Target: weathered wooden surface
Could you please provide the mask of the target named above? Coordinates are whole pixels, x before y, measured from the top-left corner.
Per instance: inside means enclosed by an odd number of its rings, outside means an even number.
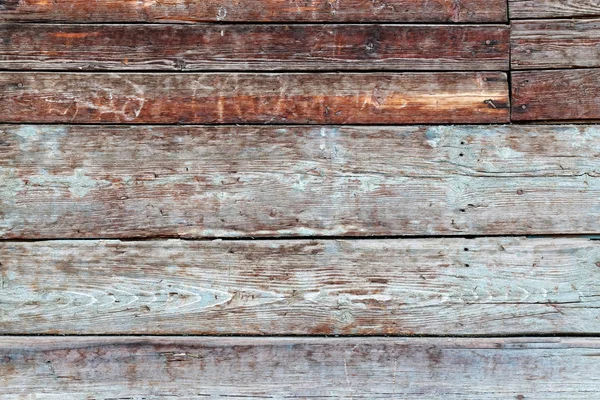
[[[1,282],[0,295],[1,313],[0,334],[241,334],[282,335],[339,334],[370,335],[401,334],[457,335],[600,333],[600,242],[586,239],[458,238],[454,239],[236,241],[65,241],[0,243]]]
[[[600,142],[600,131],[596,126],[322,127],[300,126],[261,127],[209,126],[200,127],[12,126],[0,127],[1,207],[0,231],[3,238],[106,238],[170,236],[175,237],[358,235],[452,235],[598,233],[600,185],[597,159]]]
[[[207,0],[199,1],[177,0],[162,1],[144,0],[54,0],[50,2],[45,0],[1,0],[0,5],[0,21],[54,21],[77,22],[195,22],[275,22],[279,21],[294,22],[475,22],[506,22],[506,2],[502,0],[315,0]]]
[[[4,24],[0,29],[0,68],[17,69],[98,70],[250,70],[254,69],[271,70],[334,70],[353,69],[378,70],[508,70],[509,48],[509,31],[507,26],[393,25],[115,25]]]
[[[600,120],[600,69],[578,69],[573,70],[521,71],[512,73],[512,120],[516,121],[537,120]]]
[[[600,383],[597,372],[600,368],[600,340],[593,338],[516,338],[494,339],[392,338],[365,339],[349,338],[334,339],[278,338],[213,338],[53,337],[13,338],[0,338],[0,379],[5,399],[21,399],[24,393],[31,397],[68,396],[75,399],[127,397],[153,399],[178,396],[188,398],[327,398],[394,399],[401,398],[478,399],[594,399],[600,397]]]
[[[514,21],[511,26],[511,46],[512,50],[511,65],[512,69],[535,69],[558,68],[587,67],[600,67],[600,19],[592,20],[550,20],[528,21]]]
[[[312,74],[308,73],[278,74],[235,73],[173,74],[132,73],[126,74],[54,73],[0,73],[0,122],[104,123],[286,123],[343,124],[478,123],[505,122],[509,119],[507,74],[497,72],[477,73],[449,73],[434,73]]]
[[[511,19],[551,18],[584,17],[600,16],[600,2],[597,0],[508,0]]]

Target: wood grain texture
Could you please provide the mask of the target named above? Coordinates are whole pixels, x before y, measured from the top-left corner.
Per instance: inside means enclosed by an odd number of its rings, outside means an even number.
[[[393,338],[362,339],[352,338],[332,339],[280,338],[143,338],[124,337],[16,338],[0,338],[0,381],[3,385],[4,399],[19,399],[24,392],[37,398],[68,396],[75,399],[127,397],[153,399],[175,396],[197,399],[209,397],[261,399],[265,398],[396,399],[400,398],[457,399],[592,399],[600,396],[600,382],[596,373],[600,367],[600,341],[595,338],[516,338],[494,339]]]
[[[28,70],[41,69],[70,70],[284,70],[336,70],[353,69],[378,70],[508,70],[509,46],[509,31],[507,26],[395,25],[134,25],[94,25],[7,24],[0,26],[0,68]]]
[[[494,72],[480,73],[449,73],[434,73],[312,74],[308,73],[278,74],[231,73],[173,74],[132,73],[128,74],[52,73],[0,73],[0,118],[1,122],[79,123],[261,123],[356,124],[467,123],[488,123],[509,121],[507,74]]]
[[[204,237],[347,235],[454,235],[598,233],[600,186],[598,167],[600,131],[596,126],[488,126],[334,127],[290,126],[268,127],[202,126],[198,127],[137,126],[7,126],[0,127],[1,205],[0,233],[4,239],[43,238]]]
[[[591,120],[600,119],[600,73],[600,69],[579,69],[573,70],[523,71],[512,73],[512,119],[516,121],[555,120]]]
[[[540,69],[586,67],[600,67],[600,19],[592,20],[550,20],[528,21],[514,21],[511,26],[511,47],[512,51],[511,64],[512,69]]]
[[[600,333],[600,242],[585,239],[455,238],[457,239],[232,241],[67,241],[0,243],[2,317],[0,321],[0,334],[165,334],[312,335],[316,334],[389,335],[407,334],[428,335],[464,335]]]
[[[510,15],[511,19],[557,18],[576,17],[585,17],[600,16],[600,3],[596,0],[508,0]]]
[[[57,0],[50,2],[43,0],[1,0],[0,5],[0,21],[40,21],[87,22],[221,22],[380,22],[506,22],[506,2],[502,0],[313,0],[207,0],[199,1],[177,0],[162,1],[146,0]]]

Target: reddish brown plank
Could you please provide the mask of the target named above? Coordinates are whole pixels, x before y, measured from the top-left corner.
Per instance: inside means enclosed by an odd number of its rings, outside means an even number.
[[[508,0],[511,19],[557,18],[576,17],[581,17],[600,16],[600,3],[596,0]]]
[[[254,70],[335,70],[354,69],[377,70],[507,70],[509,54],[509,31],[507,26],[396,25],[181,25],[79,25],[28,24],[5,24],[0,27],[0,68],[11,69],[100,70]]]
[[[505,73],[445,73],[301,74],[255,74],[231,73],[175,74],[5,73],[0,74],[0,118],[1,122],[78,123],[209,123],[373,124],[452,123],[484,123],[505,122],[509,120],[507,78]]]
[[[517,21],[513,22],[511,28],[511,46],[512,50],[511,65],[512,69],[545,69],[583,67],[600,67],[600,18],[591,20],[557,20]]]
[[[52,21],[75,22],[214,22],[219,21],[242,22],[438,22],[506,22],[506,0],[305,0],[204,0],[200,1],[178,0],[161,1],[139,0],[2,0],[0,4],[0,21]]]
[[[516,121],[537,120],[585,120],[600,119],[600,69],[578,69],[576,70],[524,71],[512,73],[512,119]]]
[[[0,384],[7,399],[22,399],[24,393],[33,398],[99,398],[104,399],[129,398],[158,399],[171,398],[200,399],[361,399],[485,399],[496,400],[517,399],[587,400],[600,398],[600,383],[596,374],[600,367],[600,340],[596,338],[289,338],[107,337],[5,337],[0,339]]]
[[[600,180],[596,174],[600,130],[594,126],[411,126],[405,127],[219,126],[173,127],[159,126],[115,127],[99,126],[12,126],[0,126],[0,204],[3,215],[0,221],[0,233],[4,239],[48,238],[207,237],[386,235],[465,235],[597,233],[600,210],[594,206],[600,197]]]

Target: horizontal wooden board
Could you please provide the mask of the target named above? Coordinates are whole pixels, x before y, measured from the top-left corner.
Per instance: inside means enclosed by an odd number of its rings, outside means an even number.
[[[94,241],[0,242],[0,262],[2,266],[0,301],[1,306],[0,334],[216,334],[305,335],[318,334],[387,335],[392,334],[463,335],[600,333],[600,242],[586,239],[456,238],[455,239],[234,241]]]
[[[363,69],[370,70],[508,70],[509,48],[509,31],[507,26],[397,25],[238,25],[71,25],[39,24],[5,24],[0,27],[0,69],[108,70],[327,70]]]
[[[595,126],[412,126],[408,127],[226,126],[43,126],[13,125],[0,127],[0,195],[3,217],[0,221],[0,233],[3,238],[63,238],[180,237],[358,235],[454,235],[598,233],[600,187],[597,158],[600,150],[600,130]]]
[[[600,3],[596,1],[584,0],[508,0],[511,19],[553,18],[580,17],[600,16]]]
[[[578,69],[573,70],[524,71],[512,73],[512,117],[513,121],[556,120],[591,120],[600,119],[600,69]]]
[[[538,69],[584,67],[600,67],[600,18],[591,20],[555,20],[517,21],[513,22],[511,28],[511,44],[512,52],[511,65],[513,69]]]
[[[0,338],[0,381],[5,399],[21,399],[23,393],[40,398],[66,396],[73,398],[134,398],[155,399],[176,396],[188,398],[271,398],[386,399],[395,398],[484,399],[592,399],[600,396],[600,381],[596,373],[600,368],[600,341],[595,338],[501,338],[495,339],[389,338],[367,339],[353,338],[327,339],[279,338],[65,337]]]
[[[294,22],[489,22],[499,22],[506,21],[506,2],[502,0],[337,0],[208,0],[199,1],[179,0],[160,1],[141,0],[54,0],[50,2],[43,0],[3,0],[0,4],[0,21],[53,21],[76,22],[178,22],[182,23],[199,22],[275,22],[279,21]]]
[[[447,123],[481,123],[504,122],[509,119],[507,78],[505,73],[449,73],[427,73],[317,74],[303,73],[285,74],[221,73],[188,74],[184,73],[164,74],[140,73],[118,74],[64,73],[0,73],[0,122],[77,123],[243,123],[374,124]]]

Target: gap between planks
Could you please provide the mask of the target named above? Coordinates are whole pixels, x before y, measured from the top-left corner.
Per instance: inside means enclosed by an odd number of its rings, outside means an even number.
[[[456,235],[384,235],[362,236],[327,236],[323,235],[307,236],[251,236],[229,237],[199,237],[193,238],[182,236],[166,236],[118,238],[108,237],[89,237],[81,238],[57,237],[22,239],[13,239],[0,238],[0,243],[16,243],[66,241],[108,241],[131,242],[145,242],[154,241],[177,240],[193,242],[206,242],[221,241],[226,242],[249,241],[308,241],[312,240],[317,241],[366,241],[389,240],[442,239],[463,239],[470,240],[490,238],[515,238],[538,239],[572,238],[577,239],[587,239],[593,241],[600,240],[600,235],[592,233],[562,234],[545,234],[534,235],[514,234]]]

